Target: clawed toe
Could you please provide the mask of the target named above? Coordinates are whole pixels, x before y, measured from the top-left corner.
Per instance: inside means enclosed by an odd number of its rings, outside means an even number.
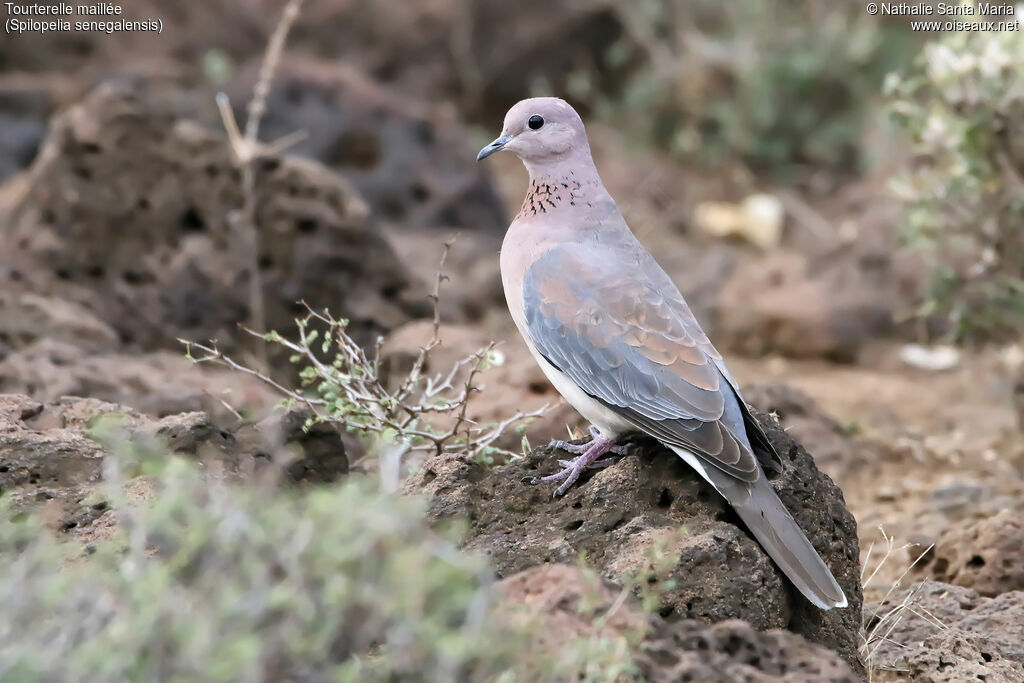
[[[558,498],[564,495],[573,482],[567,480],[567,481],[554,490],[552,494],[552,498]]]
[[[539,482],[546,482],[559,481],[572,475],[574,468],[572,461],[569,462],[564,469],[554,474],[537,478]]]
[[[553,475],[543,477],[531,476],[526,476],[521,479],[522,482],[529,485],[536,485],[543,482],[556,481],[564,478],[566,480],[552,492],[552,498],[556,498],[562,496],[575,481],[578,477],[578,473],[573,477],[573,468],[567,466],[567,468]]]
[[[576,455],[581,455],[587,452],[591,447],[595,440],[601,439],[600,435],[596,428],[592,426],[590,428],[591,441],[583,444],[575,444],[568,441],[555,439],[549,442],[548,447],[553,449],[560,450]],[[619,456],[623,456],[627,454],[629,448],[628,444],[608,446],[607,451]],[[558,461],[561,463],[566,461]]]
[[[591,427],[592,440],[585,444],[574,444],[561,440],[552,440],[548,446],[578,455],[574,460],[563,459],[557,461],[564,469],[557,473],[542,477],[525,477],[522,482],[532,484],[557,481],[563,482],[553,491],[553,497],[560,497],[576,482],[584,471],[606,467],[616,463],[620,457],[627,452],[627,445],[614,445],[613,439],[602,437],[595,428]],[[614,455],[611,457],[601,457],[610,453]]]
[[[552,448],[574,454],[583,454],[589,446],[589,444],[573,444],[567,441],[561,440],[553,440],[549,443],[549,447]]]

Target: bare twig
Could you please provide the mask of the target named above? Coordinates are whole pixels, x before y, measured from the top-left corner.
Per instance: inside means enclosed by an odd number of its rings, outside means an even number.
[[[259,72],[253,95],[248,105],[244,137],[240,132],[228,99],[224,93],[218,93],[217,103],[236,161],[240,168],[243,203],[241,208],[229,215],[229,223],[244,246],[243,251],[248,257],[250,324],[253,329],[266,329],[266,318],[259,261],[260,237],[256,219],[255,174],[253,162],[264,150],[259,143],[259,126],[266,109],[266,104],[274,74],[279,64],[287,35],[298,16],[304,0],[290,0],[284,9],[281,18],[269,40]],[[295,132],[272,143],[271,149],[278,152],[299,139],[305,133]],[[267,366],[266,349],[261,346],[258,352],[259,363],[264,370]]]
[[[224,399],[222,397],[213,395],[212,393],[206,390],[203,390],[202,394],[219,403],[232,415],[240,422],[245,422],[244,417],[232,406]]]
[[[440,288],[447,277],[444,273],[444,268],[454,240],[447,240],[444,245],[435,279],[434,289],[429,296],[433,307],[432,336],[429,342],[421,348],[412,368],[398,390],[397,395],[405,399],[419,381],[430,352],[440,344]],[[440,389],[450,386],[451,377],[458,371],[458,364],[453,369],[448,381]]]
[[[213,362],[225,365],[234,370],[248,374],[260,380],[286,396],[307,405],[317,413],[317,406],[322,406],[326,403],[319,399],[311,399],[302,394],[293,391],[276,382],[261,371],[253,369],[236,362],[229,357],[220,352],[215,341],[208,345],[196,343],[182,338],[176,340],[186,346],[186,356],[195,363]],[[203,352],[202,356],[193,356],[193,349],[197,349]]]
[[[266,110],[266,103],[269,93],[272,80],[281,58],[285,41],[290,30],[298,16],[304,0],[289,0],[283,11],[282,15],[269,41],[259,73],[253,97],[248,106],[245,138],[251,144],[255,144],[258,140],[259,125]]]

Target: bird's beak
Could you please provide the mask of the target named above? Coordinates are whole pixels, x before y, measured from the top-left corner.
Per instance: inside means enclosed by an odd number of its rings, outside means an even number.
[[[504,135],[499,137],[481,149],[477,156],[477,162],[495,153],[500,151],[515,137],[511,135]]]

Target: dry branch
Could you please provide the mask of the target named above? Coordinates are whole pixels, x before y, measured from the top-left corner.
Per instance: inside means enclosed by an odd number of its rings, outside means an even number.
[[[265,311],[259,263],[260,237],[256,221],[255,170],[252,163],[259,155],[272,149],[278,151],[298,140],[304,133],[298,131],[275,142],[268,148],[264,148],[259,141],[259,126],[264,114],[272,80],[280,61],[287,35],[299,14],[304,0],[290,0],[284,9],[282,15],[271,36],[263,58],[252,98],[248,104],[244,136],[240,131],[227,97],[223,92],[218,94],[217,103],[235,159],[241,171],[242,207],[228,216],[229,224],[243,247],[242,251],[247,257],[247,269],[249,273],[249,325],[255,329],[264,329],[266,325]],[[264,369],[268,364],[262,348],[258,359]]]
[[[348,320],[334,318],[327,310],[316,311],[303,301],[307,315],[296,320],[297,332],[295,339],[289,339],[276,332],[263,333],[244,328],[248,333],[287,350],[293,363],[302,366],[300,389],[288,388],[261,370],[238,362],[219,349],[216,340],[206,344],[182,339],[190,359],[197,363],[218,363],[255,377],[273,388],[288,400],[308,407],[316,416],[310,420],[334,423],[359,434],[383,440],[393,458],[410,452],[457,453],[474,458],[499,453],[516,458],[515,453],[495,447],[495,442],[512,426],[542,415],[548,406],[529,412],[520,411],[494,424],[478,424],[469,417],[469,402],[480,391],[475,382],[489,364],[496,346],[493,342],[456,362],[445,372],[425,374],[430,354],[440,343],[439,289],[446,278],[442,270],[451,245],[449,241],[445,246],[431,298],[434,308],[432,337],[420,350],[411,368],[393,390],[381,377],[381,338],[370,355],[347,334]],[[447,415],[453,419],[446,429],[434,428],[424,418],[429,415]],[[456,381],[465,369],[465,380]]]

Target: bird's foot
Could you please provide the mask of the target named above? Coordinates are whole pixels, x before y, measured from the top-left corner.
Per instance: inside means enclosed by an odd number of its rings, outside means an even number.
[[[616,445],[614,439],[602,437],[591,427],[591,440],[584,444],[576,445],[561,441],[551,441],[551,446],[573,453],[579,453],[578,457],[571,460],[558,460],[559,464],[563,466],[563,470],[555,474],[543,477],[532,477],[528,478],[529,483],[534,483],[556,481],[563,481],[553,493],[553,497],[558,497],[564,494],[578,479],[585,470],[602,468],[613,464],[618,461],[618,457],[602,457],[610,453],[620,456],[626,453],[627,447],[623,445]]]
[[[594,441],[601,438],[597,428],[591,425],[589,428],[591,439],[583,444],[574,444],[564,440],[551,440],[548,445],[549,447],[568,452],[573,454],[580,455],[586,452],[592,445]],[[628,445],[613,445],[606,451],[622,457],[628,450]],[[599,466],[606,466],[615,462],[613,461]],[[561,464],[567,461],[558,461]]]

